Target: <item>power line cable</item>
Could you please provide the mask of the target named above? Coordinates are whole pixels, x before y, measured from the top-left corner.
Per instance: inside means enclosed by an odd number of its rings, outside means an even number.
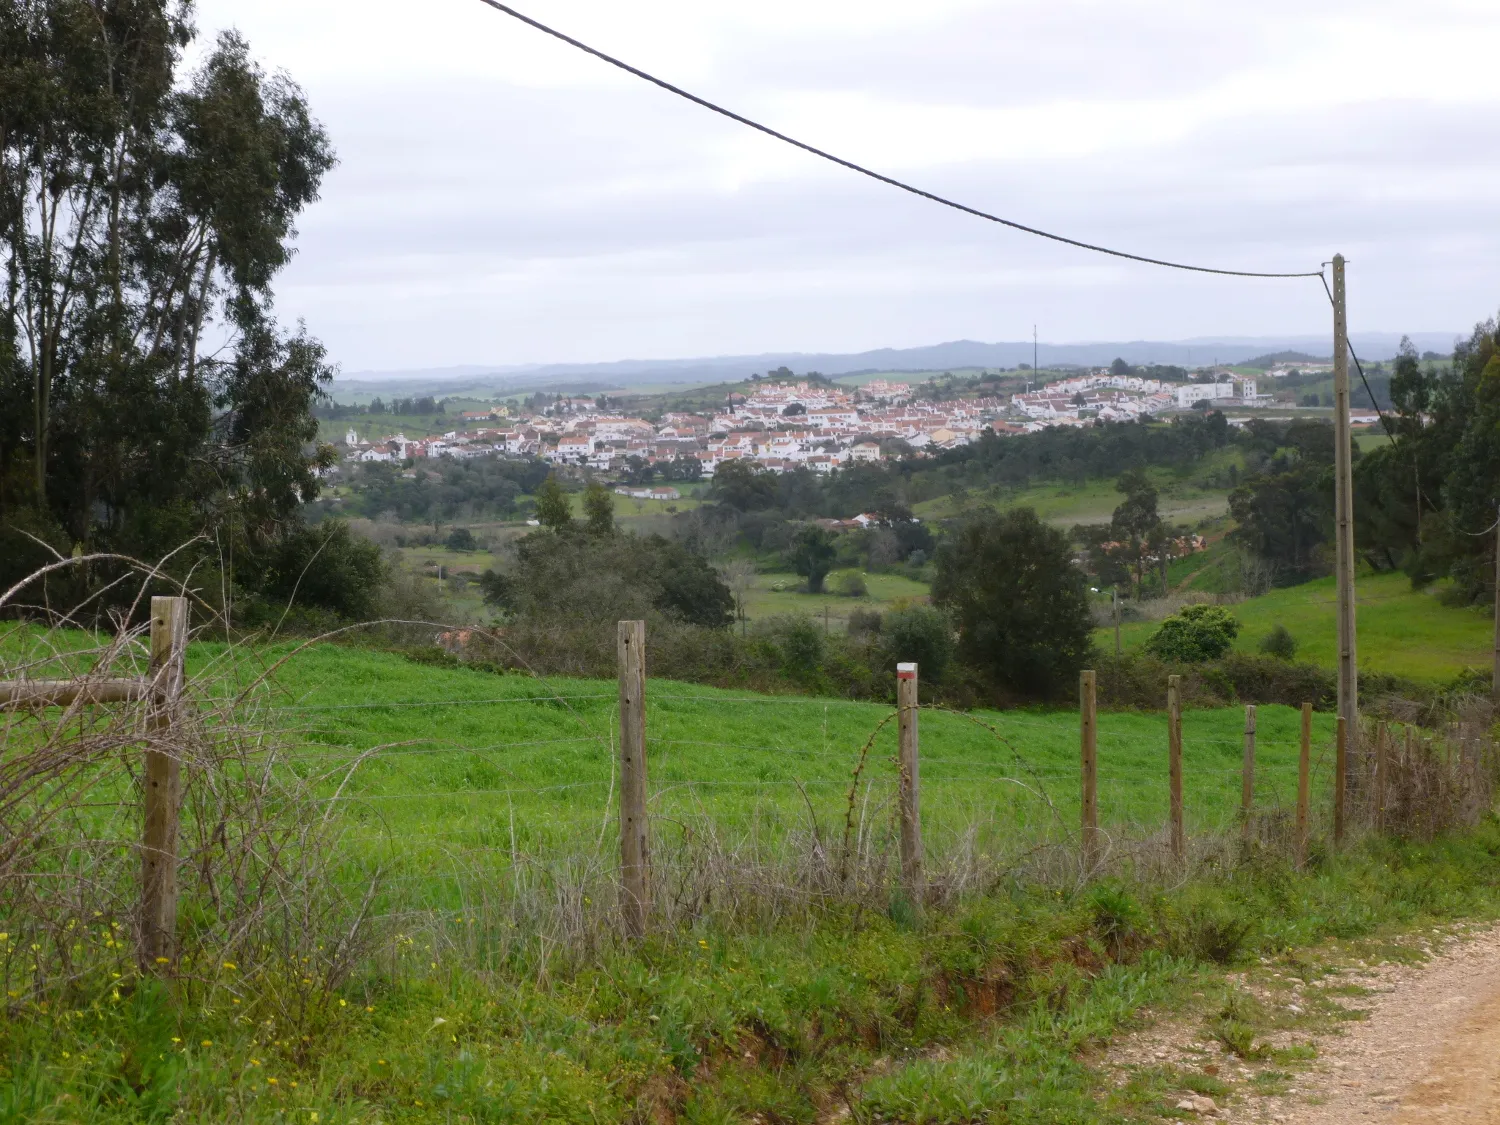
[[[721,106],[592,47],[497,0],[480,0],[484,4],[617,68],[713,112],[840,166],[895,188],[972,216],[1003,225],[1019,231],[1089,251],[1128,260],[1180,270],[1218,275],[1259,278],[1292,278],[1321,277],[1321,271],[1287,272],[1266,272],[1226,269],[1187,264],[1136,254],[1078,240],[995,215],[914,186],[823,150]]]
[[[1346,346],[1368,395],[1386,433],[1389,440],[1394,443],[1396,436],[1378,402],[1368,381],[1352,344],[1346,337]],[[1335,303],[1325,275],[1320,271],[1318,275],[1324,287],[1331,306]]]

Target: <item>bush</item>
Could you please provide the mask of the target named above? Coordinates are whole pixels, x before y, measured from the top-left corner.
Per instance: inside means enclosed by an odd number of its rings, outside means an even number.
[[[852,639],[862,641],[878,636],[881,632],[883,627],[882,615],[878,611],[856,608],[850,612],[847,623],[847,634]]]
[[[1310,701],[1319,710],[1332,708],[1336,698],[1336,682],[1333,672],[1309,663],[1290,662],[1254,653],[1230,653],[1219,660],[1189,664],[1172,663],[1147,652],[1134,652],[1118,657],[1106,653],[1097,656],[1098,696],[1100,706],[1162,710],[1165,705],[1167,676],[1180,674],[1183,705],[1213,707],[1239,703],[1295,705]],[[1371,700],[1390,687],[1370,677],[1361,676],[1361,699]]]
[[[478,580],[487,602],[514,615],[549,620],[576,618],[606,622],[662,616],[679,622],[721,628],[733,622],[734,595],[704,558],[677,542],[656,535],[642,536],[627,533],[593,534],[574,522],[559,530],[541,529],[519,540],[515,545],[516,566],[503,574],[487,571]]]
[[[446,541],[447,549],[457,552],[466,552],[476,550],[478,546],[469,528],[459,527],[451,531]]]
[[[315,527],[294,527],[238,565],[236,578],[243,586],[261,598],[268,612],[292,606],[324,611],[346,620],[363,620],[375,617],[378,600],[387,579],[387,568],[376,545],[351,533],[343,521],[328,521]]]
[[[1226,608],[1213,605],[1192,605],[1165,619],[1145,645],[1145,650],[1163,659],[1184,663],[1198,663],[1220,658],[1228,652],[1240,628],[1240,623]]]
[[[768,618],[757,624],[756,635],[771,652],[780,670],[795,679],[805,680],[817,674],[824,659],[825,641],[821,628],[811,619],[802,615],[782,615]]]
[[[884,647],[892,664],[899,662],[917,662],[921,682],[936,683],[940,681],[952,658],[954,646],[949,622],[944,614],[930,606],[916,605],[888,613],[883,621]]]
[[[1298,647],[1297,641],[1284,625],[1277,623],[1259,644],[1259,650],[1263,653],[1285,661],[1294,660]]]
[[[838,595],[853,598],[866,596],[869,592],[863,574],[857,571],[851,570],[839,573],[835,576],[832,584],[834,593]]]

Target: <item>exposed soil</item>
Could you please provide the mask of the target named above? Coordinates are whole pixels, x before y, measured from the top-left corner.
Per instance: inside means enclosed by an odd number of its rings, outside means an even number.
[[[1361,1122],[1462,1125],[1500,1124],[1500,929],[1497,925],[1460,934],[1435,932],[1418,946],[1429,958],[1418,964],[1354,961],[1311,981],[1274,966],[1230,977],[1230,985],[1281,1021],[1260,1039],[1268,1050],[1316,1046],[1316,1060],[1298,1065],[1274,1058],[1248,1061],[1228,1053],[1213,1039],[1203,1013],[1147,1028],[1110,1051],[1107,1061],[1121,1085],[1149,1070],[1174,1076],[1182,1091],[1166,1097],[1178,1120],[1291,1125],[1346,1125]],[[1222,1086],[1212,1100],[1194,1093],[1192,1083],[1209,1077]]]
[[[1466,940],[1454,943],[1424,966],[1402,967],[1385,974],[1383,990],[1361,1002],[1370,1014],[1364,1022],[1349,1025],[1346,1034],[1321,1040],[1322,1059],[1307,1092],[1323,1103],[1279,1111],[1287,1125],[1328,1125],[1364,1121],[1385,1121],[1404,1125],[1439,1121],[1454,1125],[1500,1122],[1500,928]],[[1229,1120],[1262,1120],[1265,1116],[1249,1103]]]

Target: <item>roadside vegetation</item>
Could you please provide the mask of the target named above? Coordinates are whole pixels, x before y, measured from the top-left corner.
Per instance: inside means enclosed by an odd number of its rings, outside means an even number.
[[[1159,832],[1165,803],[1160,716],[1113,713],[1101,721],[1102,819],[1115,842],[1106,870],[1084,879],[1048,802],[1075,818],[1077,716],[1067,711],[979,714],[1004,740],[961,715],[923,715],[932,900],[918,916],[879,859],[889,838],[890,730],[873,745],[857,827],[860,859],[849,882],[837,879],[838,831],[851,766],[886,707],[726,693],[653,680],[648,697],[660,914],[644,944],[618,938],[609,837],[611,681],[538,680],[420,664],[395,654],[329,645],[252,651],[206,641],[193,645],[189,665],[211,698],[289,654],[255,714],[278,746],[292,799],[325,827],[313,851],[318,882],[282,891],[299,922],[294,936],[265,916],[237,935],[200,918],[181,977],[166,984],[136,974],[125,923],[114,910],[0,916],[5,1018],[0,1024],[0,1121],[144,1122],[166,1120],[315,1121],[720,1122],[759,1114],[808,1123],[843,1109],[856,1118],[935,1123],[1153,1120],[1192,1093],[1233,1101],[1238,1080],[1214,1075],[1216,1054],[1264,1059],[1277,1074],[1295,1071],[1316,1054],[1305,1045],[1261,1047],[1273,1031],[1319,1028],[1344,1016],[1331,998],[1294,1018],[1252,1002],[1224,975],[1274,957],[1319,984],[1326,943],[1370,943],[1387,957],[1405,931],[1500,914],[1500,825],[1486,817],[1471,831],[1430,841],[1358,838],[1336,852],[1319,830],[1306,867],[1297,871],[1277,828],[1294,770],[1296,712],[1261,710],[1264,825],[1247,848],[1235,828],[1239,711],[1188,711],[1184,743],[1193,847],[1182,868],[1165,857]],[[1201,1020],[1212,1047],[1201,1070],[1151,1069],[1122,1087],[1098,1059],[1109,1040],[1167,1012]],[[1330,720],[1318,715],[1316,736],[1321,762]],[[207,891],[196,874],[184,889],[190,903]]]

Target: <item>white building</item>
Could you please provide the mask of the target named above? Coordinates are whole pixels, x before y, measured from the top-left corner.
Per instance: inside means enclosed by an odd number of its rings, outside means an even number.
[[[1177,406],[1181,409],[1190,409],[1195,403],[1205,400],[1212,401],[1236,398],[1236,386],[1234,382],[1224,382],[1222,383],[1205,383],[1184,385],[1176,388]]]

